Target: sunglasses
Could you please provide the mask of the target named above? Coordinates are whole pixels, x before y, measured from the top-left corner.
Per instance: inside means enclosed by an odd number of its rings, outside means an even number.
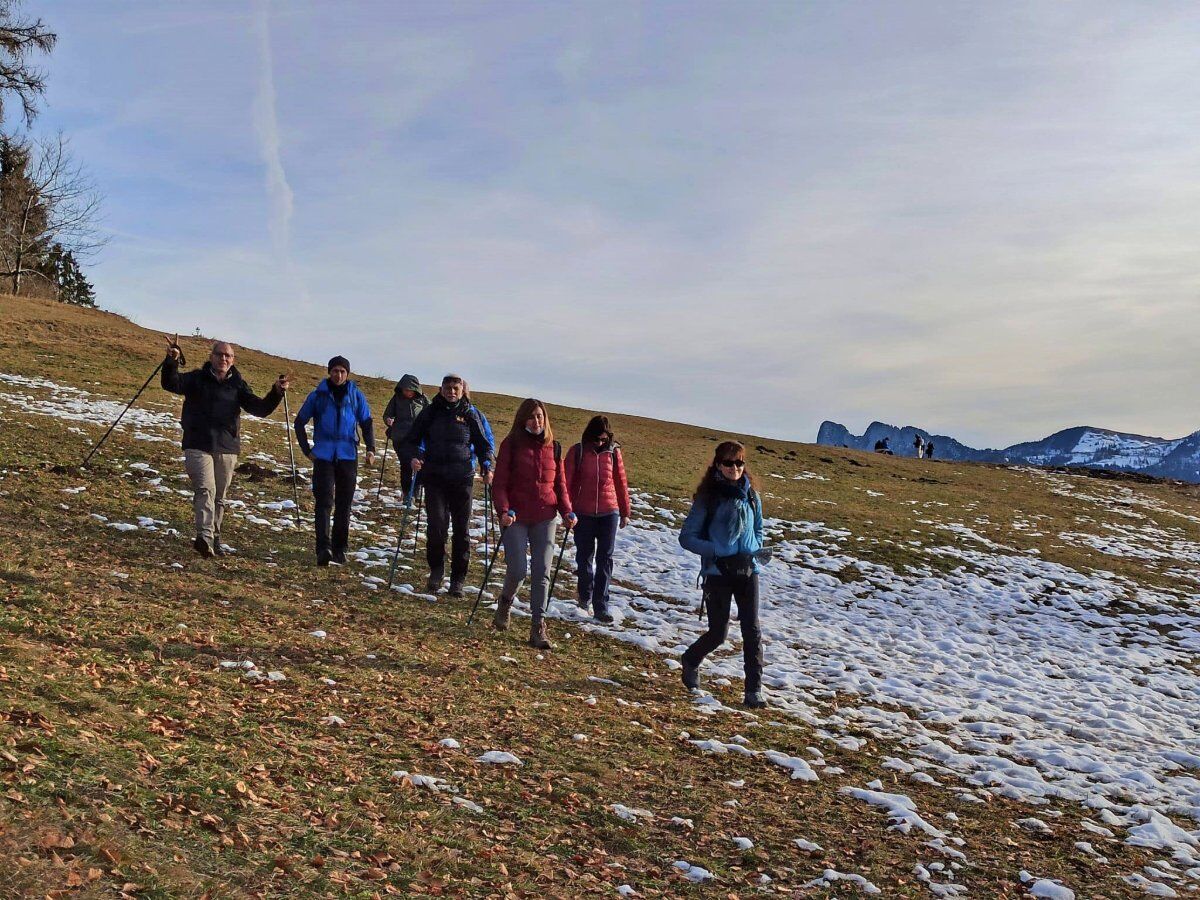
[[[745,465],[744,460],[736,459],[730,459],[728,460],[720,460],[719,465],[727,467],[736,467],[744,469]]]

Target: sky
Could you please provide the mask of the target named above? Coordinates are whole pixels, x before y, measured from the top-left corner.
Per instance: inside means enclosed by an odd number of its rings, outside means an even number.
[[[873,420],[916,425],[979,446],[1003,446],[1081,423],[1173,438],[1200,428],[1200,414],[1184,399],[1197,371],[1196,296],[1200,278],[1200,6],[1191,3],[747,2],[487,2],[25,0],[60,38],[46,65],[49,89],[35,132],[64,132],[104,193],[108,244],[89,266],[101,305],[163,332],[202,333],[314,362],[342,354],[364,375],[416,374],[427,384],[454,370],[481,390],[811,442],[824,418],[860,431]]]

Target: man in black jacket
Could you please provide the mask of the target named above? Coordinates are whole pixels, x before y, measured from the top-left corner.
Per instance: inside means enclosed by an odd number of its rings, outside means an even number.
[[[430,572],[425,591],[435,594],[440,589],[444,573],[445,543],[451,520],[453,525],[449,595],[461,597],[470,561],[469,532],[475,465],[472,453],[478,458],[484,479],[491,483],[494,451],[487,439],[478,413],[465,395],[465,384],[460,376],[451,374],[444,377],[440,391],[427,408],[420,412],[402,443],[400,452],[411,457],[413,472],[418,473],[425,492],[427,515],[427,560]]]
[[[261,418],[270,415],[281,401],[289,385],[289,376],[281,375],[264,398],[257,397],[234,366],[235,352],[233,345],[222,341],[213,344],[209,361],[200,369],[179,373],[180,350],[176,340],[170,339],[161,372],[161,385],[165,390],[185,396],[181,419],[186,471],[193,485],[196,534],[194,549],[202,556],[224,555],[220,537],[225,500],[240,449],[239,421],[242,410]]]

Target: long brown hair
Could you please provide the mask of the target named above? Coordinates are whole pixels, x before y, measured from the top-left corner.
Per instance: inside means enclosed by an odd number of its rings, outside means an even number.
[[[714,451],[713,459],[704,472],[695,490],[694,500],[707,499],[714,491],[716,483],[715,477],[719,470],[718,464],[722,459],[735,458],[745,460],[745,446],[737,441],[727,440],[718,444]],[[744,468],[743,472],[752,489],[753,482],[748,468]]]
[[[510,436],[518,434],[525,434],[530,437],[537,437],[529,434],[525,429],[526,422],[539,408],[542,412],[544,417],[544,431],[540,438],[543,443],[554,441],[548,411],[542,401],[534,398],[528,398],[521,403],[515,415],[510,432]]]

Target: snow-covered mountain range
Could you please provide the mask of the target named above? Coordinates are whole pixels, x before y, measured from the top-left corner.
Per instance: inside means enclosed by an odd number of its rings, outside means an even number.
[[[872,450],[878,440],[888,439],[889,447],[896,455],[916,456],[914,441],[917,436],[934,444],[934,458],[943,459],[1051,466],[1071,466],[1117,470],[1200,483],[1200,430],[1177,440],[1118,432],[1096,427],[1082,426],[1065,429],[1038,441],[1020,443],[1001,449],[978,449],[967,446],[949,436],[932,434],[914,426],[899,427],[873,421],[860,437],[838,423],[826,421],[821,424],[817,439],[817,444]]]

